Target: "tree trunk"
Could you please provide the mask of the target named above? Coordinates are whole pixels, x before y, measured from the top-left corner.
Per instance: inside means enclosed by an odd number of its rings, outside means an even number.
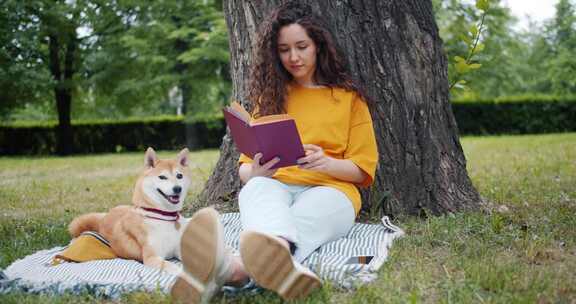
[[[326,20],[347,57],[353,75],[375,102],[371,109],[379,150],[379,163],[375,183],[370,191],[362,191],[363,207],[373,207],[382,208],[386,214],[438,214],[479,207],[480,198],[467,174],[466,162],[459,140],[458,131],[449,100],[446,57],[434,18],[430,0],[338,0],[308,1],[320,16]],[[252,48],[257,26],[268,11],[281,1],[255,1],[229,0],[224,2],[224,9],[228,26],[231,52],[231,73],[233,78],[234,98],[240,100],[245,96]],[[225,135],[221,148],[221,156],[201,196],[202,201],[215,203],[234,198],[240,186],[236,162],[238,155],[229,136]]]
[[[179,76],[178,86],[181,91],[182,95],[182,115],[186,116],[189,112],[193,112],[194,108],[192,111],[189,111],[189,107],[191,103],[192,89],[188,75],[190,69],[194,68],[189,65],[188,63],[184,63],[178,60],[174,66],[174,72]],[[181,54],[189,50],[190,46],[185,40],[179,39],[175,39],[173,47],[177,54]],[[174,16],[173,15],[172,20],[176,25],[179,29],[182,26],[180,17]]]
[[[49,35],[49,47],[50,69],[52,76],[56,82],[54,90],[59,122],[56,135],[57,139],[56,153],[59,155],[71,155],[74,151],[73,131],[71,124],[72,83],[75,71],[74,66],[77,44],[75,37],[68,37],[66,44],[61,41],[59,36],[53,35]],[[64,47],[64,70],[62,73],[60,50]]]

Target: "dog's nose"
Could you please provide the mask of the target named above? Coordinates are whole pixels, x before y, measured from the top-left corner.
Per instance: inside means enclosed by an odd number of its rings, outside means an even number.
[[[173,192],[177,194],[178,194],[180,193],[182,189],[181,186],[174,186],[173,188]]]

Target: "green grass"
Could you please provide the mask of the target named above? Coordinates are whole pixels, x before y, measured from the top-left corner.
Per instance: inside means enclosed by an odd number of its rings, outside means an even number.
[[[377,282],[360,288],[354,292],[343,292],[328,284],[304,302],[311,303],[438,303],[533,303],[575,303],[576,296],[576,133],[533,136],[468,137],[461,140],[468,162],[469,174],[478,190],[492,208],[483,211],[428,218],[401,217],[396,222],[407,231],[407,236],[396,242]],[[38,250],[69,243],[66,225],[74,216],[84,212],[104,210],[116,205],[129,203],[133,182],[143,163],[143,153],[132,153],[60,158],[51,157],[33,158],[0,157],[0,268],[4,268],[15,260]],[[193,193],[187,200],[190,211],[200,207],[193,204],[195,194],[199,193],[218,157],[218,151],[192,152]],[[0,296],[1,303],[79,303],[108,302],[90,295],[49,297],[16,293]],[[120,301],[134,303],[169,303],[169,297],[159,294],[133,293],[126,296]],[[233,301],[237,303],[282,303],[272,292],[255,296],[244,296]],[[172,157],[176,152],[160,152],[160,157]],[[220,297],[213,301],[225,303],[231,300]]]

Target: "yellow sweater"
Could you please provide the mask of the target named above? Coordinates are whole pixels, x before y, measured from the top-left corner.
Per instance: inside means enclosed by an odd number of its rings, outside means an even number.
[[[322,147],[326,155],[339,159],[349,159],[367,174],[367,178],[359,185],[337,179],[328,175],[314,171],[301,169],[296,166],[281,168],[275,173],[274,178],[285,183],[303,185],[317,185],[333,187],[345,193],[352,202],[357,215],[361,207],[361,197],[356,186],[367,187],[373,183],[378,157],[377,147],[371,117],[367,105],[356,93],[337,88],[308,88],[300,86],[291,86],[289,90],[285,107],[287,112],[295,121],[303,144],[313,144]],[[250,163],[252,160],[243,153],[238,161]]]

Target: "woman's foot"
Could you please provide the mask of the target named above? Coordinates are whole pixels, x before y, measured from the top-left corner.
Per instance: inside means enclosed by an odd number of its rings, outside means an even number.
[[[222,224],[220,222],[218,212],[211,208],[205,208],[196,212],[190,220],[186,227],[181,239],[181,255],[183,266],[183,271],[172,288],[171,291],[173,298],[183,303],[207,303],[214,294],[219,291],[221,287],[230,277],[232,273],[232,258],[230,254],[226,249]]]
[[[305,297],[315,289],[321,286],[321,280],[311,271],[297,262],[293,260],[286,243],[274,236],[252,231],[244,231],[240,237],[240,251],[242,260],[247,273],[254,279],[259,286],[272,290],[279,294],[284,300],[288,300]]]
[[[238,256],[233,256],[231,265],[232,270],[231,275],[228,280],[225,284],[227,286],[235,287],[239,288],[244,286],[250,282],[250,278],[243,265],[241,258]]]

